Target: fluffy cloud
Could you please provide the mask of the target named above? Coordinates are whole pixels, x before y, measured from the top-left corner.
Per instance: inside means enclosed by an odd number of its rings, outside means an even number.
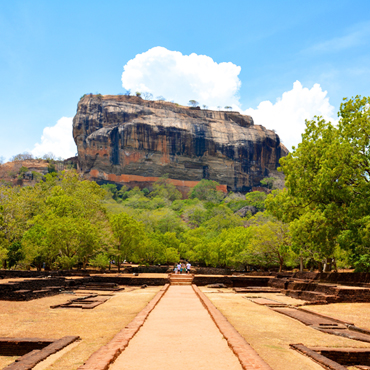
[[[332,122],[336,122],[334,108],[329,102],[326,91],[323,91],[320,85],[316,84],[310,89],[305,87],[297,80],[293,85],[293,89],[284,93],[275,103],[268,101],[261,102],[255,110],[251,108],[244,111],[240,108],[238,93],[241,83],[238,76],[242,68],[230,62],[226,63],[217,63],[207,56],[194,54],[186,55],[176,51],[171,51],[163,47],[155,47],[145,52],[137,55],[124,66],[124,71],[122,75],[122,86],[127,90],[153,93],[154,98],[161,95],[168,100],[173,100],[178,103],[186,105],[190,99],[197,100],[201,105],[205,104],[212,109],[229,105],[245,114],[251,115],[255,123],[264,126],[269,129],[275,129],[286,146],[290,149],[301,141],[301,136],[305,128],[305,119],[312,119],[314,115],[319,115]]]
[[[43,133],[41,137],[41,143],[36,143],[34,148],[31,152],[34,156],[39,157],[51,152],[58,157],[66,158],[74,156],[76,154],[77,150],[72,134],[72,117],[63,117],[57,121],[56,125],[49,127],[44,128]]]
[[[163,47],[155,47],[145,52],[137,55],[124,66],[124,71],[122,75],[122,86],[128,90],[152,93],[154,97],[163,96],[169,101],[173,100],[179,104],[187,105],[189,100],[193,99],[197,101],[202,105],[213,107],[229,105],[234,106],[238,105],[238,99],[237,94],[241,84],[238,76],[242,68],[230,62],[217,63],[210,57],[193,53],[189,55],[184,55],[180,52],[175,51],[171,51]]]
[[[246,109],[243,113],[253,117],[255,124],[262,125],[269,129],[274,129],[280,137],[289,150],[294,146],[301,142],[301,135],[305,129],[305,119],[312,119],[315,115],[320,116],[333,123],[337,123],[334,112],[334,108],[329,102],[327,95],[327,91],[323,91],[320,85],[316,84],[310,89],[304,88],[300,82],[296,81],[293,85],[293,89],[283,93],[281,98],[278,98],[275,104],[268,101],[261,102],[256,109]]]

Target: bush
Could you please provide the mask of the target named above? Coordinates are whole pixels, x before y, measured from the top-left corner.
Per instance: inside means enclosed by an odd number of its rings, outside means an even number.
[[[370,272],[370,255],[368,254],[363,254],[365,255],[361,255],[359,259],[354,263],[355,268],[355,272]]]
[[[102,271],[106,269],[107,268],[109,264],[109,260],[107,256],[104,254],[100,253],[90,260],[90,265],[97,268],[101,269]]]

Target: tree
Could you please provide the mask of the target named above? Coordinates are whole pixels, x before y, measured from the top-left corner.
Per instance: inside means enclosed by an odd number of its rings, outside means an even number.
[[[232,108],[231,106],[225,106],[224,109],[229,110],[233,109]]]
[[[263,186],[265,186],[269,189],[273,189],[274,183],[276,179],[273,177],[267,177],[263,178],[260,182]]]
[[[138,97],[141,97],[142,93],[138,91],[134,94]]]
[[[145,234],[143,224],[135,220],[130,216],[124,213],[112,216],[110,222],[114,237],[116,241],[114,254],[117,259],[118,270],[120,273],[120,263],[124,260],[130,260],[135,251],[143,240]]]
[[[195,100],[189,100],[189,103],[188,104],[192,107],[196,107],[200,104]]]
[[[7,247],[8,245],[5,233],[5,227],[4,216],[3,214],[4,210],[3,206],[0,205],[0,267],[3,266],[7,258],[8,251]]]
[[[34,158],[32,154],[28,152],[25,152],[20,154],[14,155],[14,156],[10,158],[10,162],[17,161],[22,161],[35,159]]]
[[[165,101],[166,100],[163,96],[159,95],[161,96],[157,96],[156,99],[159,101]]]
[[[46,174],[44,181],[38,183],[33,187],[26,187],[0,188],[1,225],[2,243],[9,250],[21,245],[22,260],[28,265],[33,264],[39,268],[44,261],[50,267],[52,263],[59,261],[64,266],[73,264],[79,259],[88,258],[90,245],[86,240],[91,236],[90,229],[95,229],[99,237],[95,246],[104,244],[106,224],[106,218],[105,211],[101,203],[105,193],[96,183],[88,181],[81,181],[78,174],[74,171]],[[13,258],[12,253],[7,257]]]
[[[284,264],[290,253],[290,249],[291,241],[289,233],[289,225],[275,219],[262,217],[258,215],[249,220],[251,226],[249,226],[251,234],[252,235],[250,244],[255,260],[259,265],[272,266],[278,264],[280,273],[282,271]]]
[[[112,198],[116,200],[118,195],[117,185],[113,184],[104,184],[100,187],[105,190],[106,190],[108,199],[109,198]]]
[[[47,170],[48,168],[48,173],[57,173],[56,167],[54,162],[50,162],[48,165]]]
[[[57,159],[57,157],[51,152],[49,152],[45,154],[42,156],[42,160],[43,159],[50,162],[51,161],[56,161]]]
[[[208,109],[208,106],[206,105],[202,105],[203,109]]]
[[[147,100],[152,100],[153,98],[153,94],[152,94],[148,92],[144,92],[141,94],[144,99]]]
[[[211,180],[202,179],[190,192],[188,197],[192,199],[197,198],[206,201],[219,203],[224,197],[224,194],[220,191],[217,190],[217,186],[220,184],[215,181]]]
[[[182,198],[182,196],[181,192],[177,190],[176,186],[169,182],[168,175],[165,175],[158,179],[153,185],[153,190],[150,194],[150,197],[154,198],[155,197],[161,197],[169,200],[170,201],[174,201]]]
[[[98,254],[92,258],[91,258],[90,262],[91,266],[95,267],[100,268],[101,271],[103,271],[108,267],[109,263],[109,259],[107,255],[108,254],[100,253]]]
[[[0,157],[0,165],[4,164],[5,162],[5,157],[1,156]]]
[[[265,210],[265,201],[267,197],[266,193],[257,191],[255,191],[246,194],[245,198],[249,205],[256,207],[261,212]]]
[[[302,137],[302,142],[286,157],[280,160],[281,167],[286,177],[287,194],[283,197],[279,197],[278,202],[285,200],[290,206],[284,206],[292,222],[292,233],[293,243],[303,248],[313,248],[319,258],[332,258],[338,243],[344,248],[350,248],[356,255],[370,253],[370,244],[366,237],[366,231],[369,225],[370,201],[370,150],[370,98],[362,98],[357,96],[352,99],[344,99],[339,111],[339,124],[335,126],[319,117],[306,122],[306,129]],[[276,202],[271,199],[269,202],[272,209],[279,213],[274,206]]]

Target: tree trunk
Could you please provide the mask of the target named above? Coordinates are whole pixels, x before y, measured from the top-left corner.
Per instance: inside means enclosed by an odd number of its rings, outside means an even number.
[[[118,273],[120,273],[120,259],[118,256],[117,261]]]
[[[300,272],[303,272],[303,257],[300,257]]]
[[[318,269],[321,274],[323,271],[323,265],[321,261],[316,262],[318,263]]]
[[[338,271],[336,262],[335,258],[332,258],[332,262],[334,267],[334,270],[337,274]]]
[[[280,254],[278,254],[279,262],[279,272],[282,272],[283,267],[283,263],[284,261]]]
[[[332,260],[331,258],[327,258],[325,259],[324,268],[324,272],[330,272],[331,270],[331,266]]]
[[[323,272],[327,272],[327,259],[326,257],[324,261]]]
[[[279,264],[279,272],[282,272],[283,267],[283,263],[280,259]]]

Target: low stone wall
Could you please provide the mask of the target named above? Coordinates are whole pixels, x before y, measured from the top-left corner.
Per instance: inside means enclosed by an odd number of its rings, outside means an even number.
[[[370,366],[370,349],[368,348],[312,348],[314,351],[319,353],[327,358],[328,358],[339,363],[339,364],[347,366],[360,365]]]
[[[238,276],[233,276],[229,278],[232,282],[232,286],[235,287],[265,287],[269,286],[270,279],[275,279],[267,276],[265,277],[249,276],[251,277],[244,276],[236,277]]]
[[[231,269],[219,268],[198,267],[193,267],[192,269],[192,273],[194,274],[201,275],[231,275],[232,273]]]
[[[226,285],[228,286],[232,286],[232,281],[231,281],[229,276],[205,276],[195,275],[192,284],[196,285],[197,286],[204,286],[212,284],[217,284],[217,283],[221,284],[221,283]]]
[[[64,277],[73,276],[89,276],[89,270],[71,270],[49,271],[39,271],[17,270],[0,270],[0,279],[23,278],[39,278],[51,276],[52,277],[59,277],[66,276]]]
[[[124,268],[124,273],[169,273],[173,271],[173,267],[171,266],[143,266],[133,267],[129,266]]]
[[[220,283],[224,284],[230,287],[251,287],[249,286],[258,287],[267,287],[270,279],[270,277],[236,276],[206,276],[196,275],[193,280],[193,284],[199,286],[203,286]]]
[[[169,278],[142,277],[138,276],[139,277],[131,277],[109,276],[92,276],[92,277],[84,279],[84,281],[89,282],[96,282],[115,283],[119,285],[138,286],[146,285],[151,286],[160,286],[169,283]]]
[[[54,278],[44,278],[24,280],[6,283],[0,283],[0,300],[14,300],[18,301],[34,299],[57,294],[62,290],[70,288],[72,286],[78,286],[80,280],[82,279],[67,280],[63,277],[58,277]]]
[[[22,356],[29,352],[42,349],[47,346],[54,342],[54,339],[50,339],[32,338],[26,339],[28,338],[0,338],[0,356]]]
[[[290,277],[294,279],[313,280],[322,282],[335,283],[346,285],[358,285],[360,286],[364,284],[370,284],[370,273],[338,272],[340,273],[332,272],[325,273],[311,272],[297,272],[290,275],[277,273],[277,277],[281,278],[282,277]]]

